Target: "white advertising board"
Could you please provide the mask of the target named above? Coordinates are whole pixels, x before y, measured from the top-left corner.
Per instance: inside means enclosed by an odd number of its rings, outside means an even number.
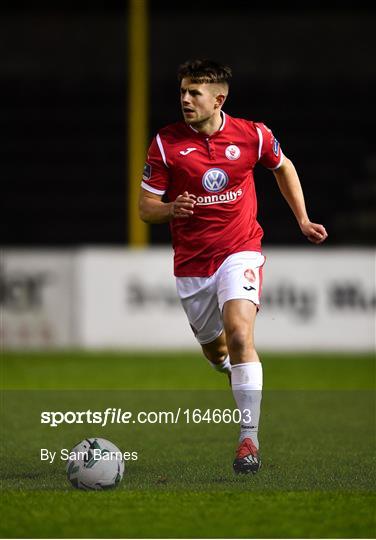
[[[375,254],[373,250],[327,249],[319,247],[314,247],[301,250],[265,249],[267,260],[265,267],[263,294],[262,299],[263,305],[256,327],[256,343],[261,349],[282,350],[313,350],[370,351],[375,349],[375,311],[376,303],[375,280]]]
[[[71,252],[52,250],[16,250],[6,249],[1,251],[0,271],[1,335],[1,347],[9,349],[42,349],[47,348],[70,347],[75,344],[74,327],[75,327],[73,305],[73,257]]]
[[[256,329],[256,345],[259,350],[314,350],[367,351],[373,350],[375,345],[375,255],[372,249],[327,249],[320,246],[304,249],[264,249],[267,260],[264,270],[264,280],[261,310],[257,318]],[[79,341],[84,347],[150,349],[197,347],[184,313],[177,298],[173,273],[172,253],[170,249],[130,250],[88,250],[80,252],[77,262],[78,294],[76,301]]]
[[[77,272],[80,282],[78,287],[79,295],[78,301],[79,341],[84,347],[107,347],[114,348],[125,347],[141,349],[188,347],[192,345],[193,336],[176,293],[171,249],[141,250],[109,250],[89,250],[80,254],[78,262]]]

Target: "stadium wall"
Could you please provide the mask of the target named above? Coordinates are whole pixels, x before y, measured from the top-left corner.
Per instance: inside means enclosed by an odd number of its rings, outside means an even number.
[[[6,349],[34,349],[80,347],[86,348],[145,349],[193,348],[197,346],[176,295],[171,250],[165,248],[142,250],[102,249],[65,251],[33,250],[3,250],[1,269],[1,333],[2,347]],[[256,324],[256,345],[261,350],[304,350],[369,351],[375,348],[375,251],[371,249],[334,249],[322,248],[288,249],[266,248],[264,252],[267,258],[264,270],[262,305]]]

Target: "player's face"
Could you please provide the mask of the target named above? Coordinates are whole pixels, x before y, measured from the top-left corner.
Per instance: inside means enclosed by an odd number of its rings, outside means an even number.
[[[184,78],[181,83],[180,94],[182,112],[186,123],[194,125],[203,123],[211,119],[218,108],[218,104],[214,89],[212,84],[204,83],[202,84],[192,83],[190,79]]]

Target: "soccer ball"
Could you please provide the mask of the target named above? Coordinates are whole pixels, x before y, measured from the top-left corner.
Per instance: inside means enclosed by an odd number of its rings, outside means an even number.
[[[101,490],[114,488],[121,482],[124,472],[124,464],[123,455],[119,448],[109,441],[101,438],[85,439],[73,448],[69,453],[67,467],[67,476],[70,483],[76,488],[86,490]]]

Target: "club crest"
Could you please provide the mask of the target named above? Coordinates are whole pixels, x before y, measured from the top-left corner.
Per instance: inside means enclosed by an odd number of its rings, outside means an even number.
[[[225,152],[226,158],[230,160],[237,160],[240,156],[240,150],[238,146],[232,144],[226,147]]]
[[[251,283],[255,283],[256,281],[256,276],[254,270],[250,268],[247,268],[244,273],[244,277]]]

